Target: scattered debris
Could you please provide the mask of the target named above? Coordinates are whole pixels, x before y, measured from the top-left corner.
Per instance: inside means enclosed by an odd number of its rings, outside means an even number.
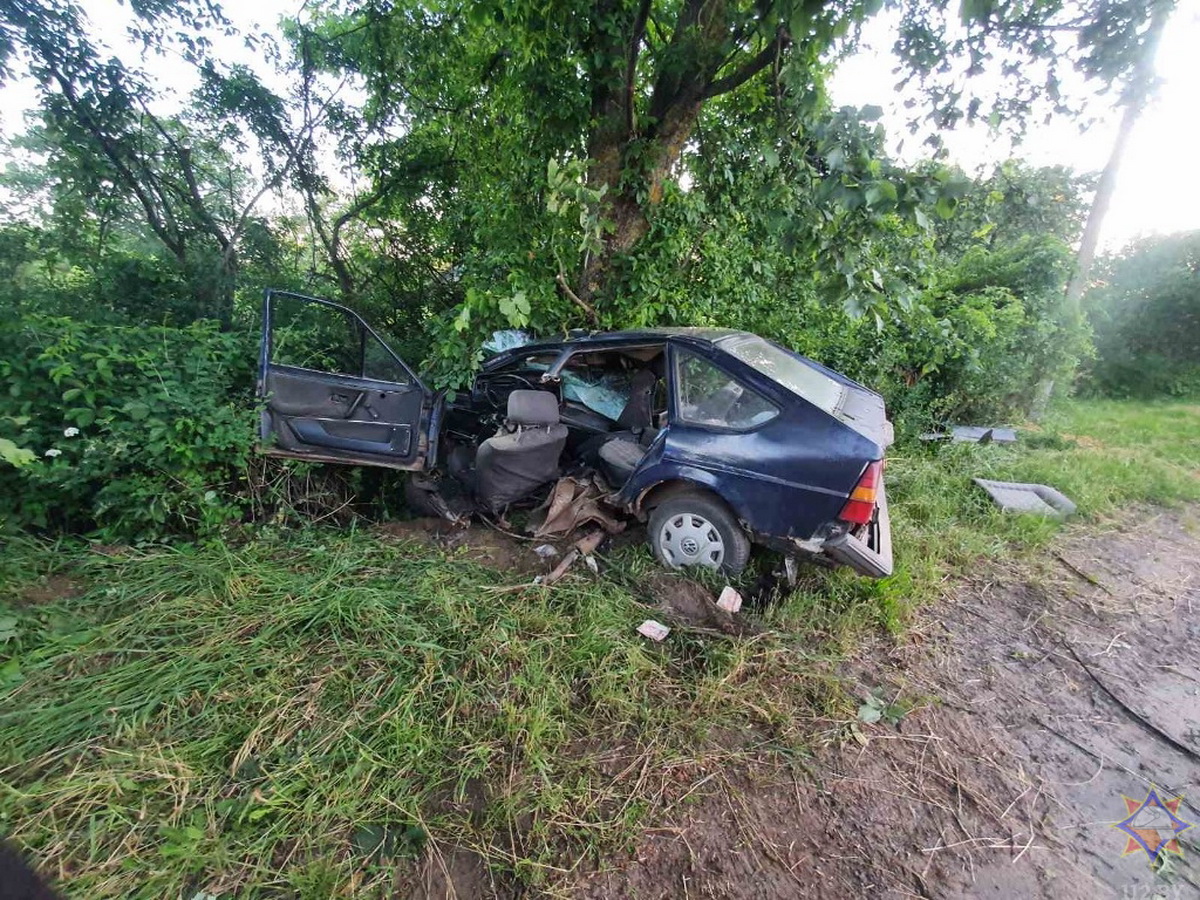
[[[651,619],[647,619],[637,627],[637,631],[644,636],[656,642],[660,642],[664,640],[670,632],[669,628],[661,623]]]
[[[743,599],[740,593],[731,586],[726,586],[722,591],[716,603],[717,607],[731,614],[738,612],[742,605]]]
[[[1008,427],[996,427],[955,425],[949,427],[947,432],[934,432],[921,435],[920,439],[924,441],[937,441],[949,439],[953,443],[977,443],[981,444],[996,443],[1014,443],[1018,440],[1015,429]]]
[[[798,578],[798,562],[795,556],[785,556],[784,563],[784,570],[787,583],[790,588],[795,588]]]
[[[563,577],[579,558],[583,557],[592,571],[598,574],[598,566],[591,556],[607,536],[606,532],[602,530],[594,530],[580,538],[554,569],[550,573],[535,578],[533,583],[545,586],[551,586]]]
[[[1059,491],[1046,485],[995,481],[975,477],[973,481],[987,492],[998,506],[1009,512],[1029,513],[1062,519],[1071,515],[1078,509],[1073,502]]]
[[[546,500],[530,514],[527,529],[537,538],[565,537],[586,524],[598,525],[611,535],[624,531],[625,523],[613,509],[604,506],[602,500],[607,493],[593,477],[582,478],[564,477],[557,481]]]
[[[581,553],[576,549],[572,549],[567,553],[559,564],[548,574],[535,577],[534,584],[548,587],[554,584],[562,578],[579,557]]]
[[[549,544],[543,544],[533,548],[533,551],[540,559],[547,560],[559,555],[558,549]]]

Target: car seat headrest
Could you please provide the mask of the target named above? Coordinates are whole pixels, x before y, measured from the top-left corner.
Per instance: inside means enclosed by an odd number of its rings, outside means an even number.
[[[558,424],[560,420],[557,398],[550,392],[535,390],[514,390],[509,394],[507,404],[507,419],[510,424],[528,426],[540,426]]]
[[[655,387],[659,377],[652,369],[640,369],[631,377],[631,391],[649,391]]]

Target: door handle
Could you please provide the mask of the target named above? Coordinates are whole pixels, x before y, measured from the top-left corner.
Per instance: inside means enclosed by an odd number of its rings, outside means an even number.
[[[355,396],[353,402],[350,402],[350,398],[344,394],[335,392],[330,395],[330,402],[338,405],[350,403],[349,407],[342,413],[342,417],[347,419],[351,417],[366,397],[366,392],[360,391]]]

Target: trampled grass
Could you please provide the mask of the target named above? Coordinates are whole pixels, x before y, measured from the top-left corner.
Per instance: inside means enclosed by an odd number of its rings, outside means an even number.
[[[419,543],[361,529],[260,534],[238,546],[125,549],[113,557],[74,545],[10,541],[0,557],[0,827],[36,854],[76,897],[402,897],[416,859],[455,846],[476,849],[501,881],[553,890],[565,871],[629,843],[717,761],[733,765],[761,754],[800,754],[813,740],[834,739],[853,707],[836,682],[837,660],[869,633],[902,631],[911,608],[950,588],[954,574],[994,559],[1035,552],[1055,533],[1054,523],[1000,514],[970,482],[971,475],[1052,483],[1078,502],[1085,520],[1116,519],[1136,504],[1200,500],[1200,411],[1180,405],[1085,404],[1069,407],[1016,446],[896,447],[887,471],[899,572],[875,583],[841,572],[805,571],[797,591],[749,613],[768,633],[737,638],[679,628],[662,646],[648,643],[632,630],[645,616],[654,566],[644,549],[628,547],[612,555],[599,579],[582,570],[550,589],[516,588],[521,580]]]

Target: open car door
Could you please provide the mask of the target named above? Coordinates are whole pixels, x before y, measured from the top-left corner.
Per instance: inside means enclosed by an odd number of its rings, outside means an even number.
[[[258,395],[262,405],[260,434],[265,452],[275,455],[327,462],[374,465],[402,469],[423,469],[429,456],[429,424],[433,397],[412,371],[356,313],[335,303],[292,293],[267,290],[264,299]]]

